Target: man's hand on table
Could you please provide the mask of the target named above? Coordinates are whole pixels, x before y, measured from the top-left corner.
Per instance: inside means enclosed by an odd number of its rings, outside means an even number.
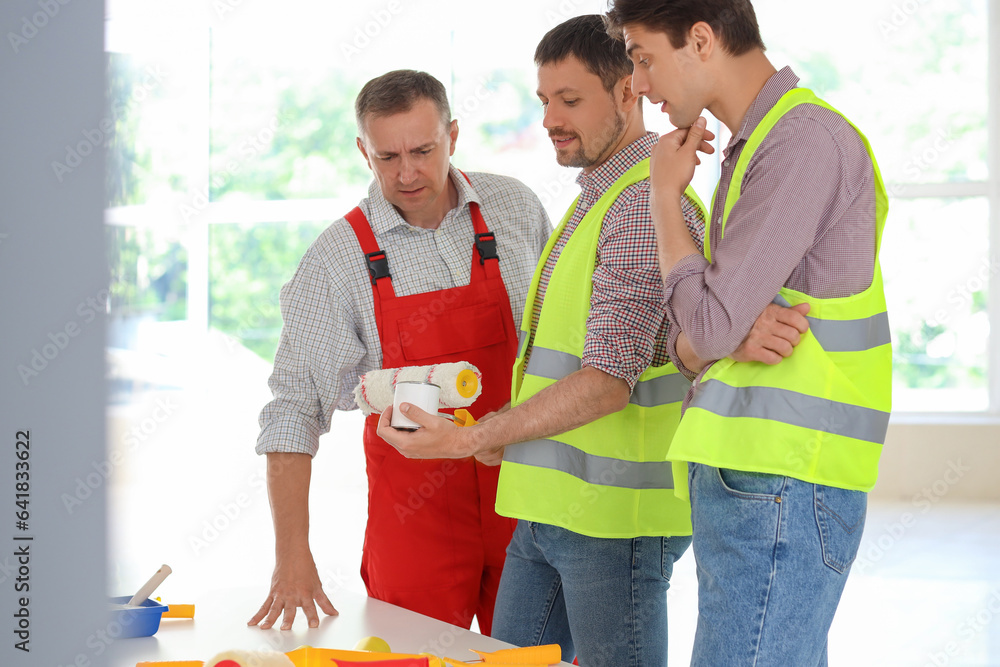
[[[248,621],[248,625],[259,625],[264,630],[272,627],[280,615],[284,614],[280,630],[290,630],[298,607],[302,608],[310,627],[318,627],[319,621],[316,604],[328,615],[338,615],[337,611],[323,590],[314,561],[309,552],[303,554],[281,557],[275,567],[268,597],[253,618]]]

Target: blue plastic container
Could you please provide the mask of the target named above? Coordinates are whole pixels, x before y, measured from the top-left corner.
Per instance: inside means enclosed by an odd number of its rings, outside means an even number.
[[[167,612],[168,606],[148,598],[142,605],[126,609],[112,609],[110,615],[110,621],[118,623],[123,628],[119,637],[124,638],[142,637],[151,636],[157,632],[163,612]],[[132,596],[110,597],[109,603],[125,605],[129,602]]]

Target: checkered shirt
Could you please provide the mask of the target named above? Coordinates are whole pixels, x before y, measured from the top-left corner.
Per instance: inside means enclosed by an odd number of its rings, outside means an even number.
[[[255,451],[316,454],[319,436],[329,431],[332,411],[356,409],[352,392],[362,374],[382,367],[381,347],[375,320],[372,288],[361,248],[348,222],[342,218],[331,224],[307,250],[291,280],[280,291],[280,306],[284,323],[269,385],[274,397],[262,410],[259,420],[261,429]],[[458,190],[458,206],[447,214],[437,230],[425,229],[408,225],[373,182],[360,204],[389,263],[395,293],[400,296],[452,288],[469,284],[474,234],[469,202],[478,202],[488,228],[495,233],[501,271],[515,319],[521,314],[537,261],[551,231],[550,221],[535,193],[514,178],[470,171],[471,187],[453,166],[450,175]]]
[[[590,366],[627,381],[631,390],[641,374],[650,366],[662,366],[670,360],[666,345],[669,323],[663,298],[662,279],[658,263],[657,244],[649,203],[649,183],[648,178],[627,187],[615,201],[605,216],[598,242],[590,310],[587,321],[582,366]],[[548,283],[562,250],[585,215],[620,176],[643,159],[648,158],[659,137],[651,131],[628,145],[590,173],[580,173],[576,180],[582,189],[572,215],[552,249],[543,268],[534,302],[528,357]],[[704,236],[705,220],[701,210],[685,195],[681,200],[684,216],[692,236],[700,248]]]

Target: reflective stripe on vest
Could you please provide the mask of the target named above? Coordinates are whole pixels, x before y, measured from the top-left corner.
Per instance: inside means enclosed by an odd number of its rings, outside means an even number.
[[[636,383],[629,402],[623,409],[554,437],[511,445],[505,449],[497,495],[497,511],[507,516],[554,525],[591,537],[618,538],[690,534],[690,505],[675,492],[674,486],[686,488],[686,466],[666,461],[667,446],[679,420],[681,403],[691,385],[670,363],[646,369]],[[586,213],[566,241],[550,276],[535,329],[531,332],[533,309],[543,267],[576,208],[575,202],[553,234],[536,268],[521,324],[522,338],[512,380],[511,401],[514,407],[562,379],[581,370],[598,241],[605,216],[620,194],[629,186],[648,178],[648,160],[644,160],[624,173]]]
[[[645,407],[650,407],[675,403],[682,403],[691,387],[692,382],[680,374],[675,373],[637,382],[630,399],[630,403]]]
[[[522,329],[518,332],[518,349],[517,358],[523,357],[526,350],[529,338],[528,332]]]
[[[681,374],[675,373],[636,382],[629,402],[644,407],[652,407],[671,403],[682,402],[691,386],[691,382]],[[525,373],[547,379],[558,380],[580,370],[582,366],[581,358],[571,354],[546,348],[534,347]]]
[[[718,467],[785,475],[813,483],[864,491],[871,490],[877,477],[879,456],[887,433],[891,404],[891,341],[878,253],[889,203],[880,172],[867,138],[857,132],[871,159],[875,194],[874,227],[876,253],[871,284],[866,289],[847,297],[823,299],[783,287],[774,302],[786,307],[809,302],[809,329],[790,357],[773,366],[723,359],[712,364],[695,386],[693,397],[672,440],[668,456],[673,460],[696,462]],[[785,94],[751,133],[736,163],[724,201],[712,202],[723,209],[717,238],[723,240],[727,218],[738,200],[751,160],[766,136],[786,113],[800,104],[813,104],[839,114],[807,89],[795,89]],[[711,260],[707,241],[706,256]]]
[[[532,353],[527,365],[526,374],[548,379],[558,380],[580,370],[582,366],[581,358],[572,354],[535,346],[532,350]]]
[[[699,384],[695,392],[698,407],[725,417],[746,417],[769,420],[880,444],[884,441],[889,421],[889,413],[821,398],[793,391],[764,386],[734,387],[714,379]]]
[[[891,342],[888,312],[881,312],[869,317],[850,320],[832,320],[806,316],[809,322],[811,331],[826,352],[855,352],[868,350]],[[775,304],[785,307],[792,307],[788,300],[780,295],[773,300]]]
[[[504,461],[561,471],[591,484],[636,489],[674,489],[672,464],[667,461],[633,461],[590,454],[568,444],[552,439],[543,439],[508,446],[504,453]]]

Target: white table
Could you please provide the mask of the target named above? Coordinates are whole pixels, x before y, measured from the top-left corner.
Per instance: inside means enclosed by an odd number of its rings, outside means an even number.
[[[232,649],[290,651],[305,644],[317,648],[352,649],[358,640],[367,636],[377,636],[387,640],[393,652],[408,653],[428,652],[462,660],[471,660],[477,657],[467,649],[492,651],[511,647],[504,642],[386,603],[343,590],[338,591],[335,602],[340,615],[328,617],[320,613],[319,628],[308,628],[304,615],[299,609],[291,631],[281,631],[277,627],[267,630],[247,626],[246,622],[260,606],[267,592],[257,588],[240,588],[210,592],[193,601],[196,606],[195,619],[162,619],[157,633],[151,637],[119,639],[110,644],[104,657],[109,667],[133,667],[141,661],[188,660],[207,660],[219,652]],[[164,600],[165,603],[189,603],[193,600]]]

